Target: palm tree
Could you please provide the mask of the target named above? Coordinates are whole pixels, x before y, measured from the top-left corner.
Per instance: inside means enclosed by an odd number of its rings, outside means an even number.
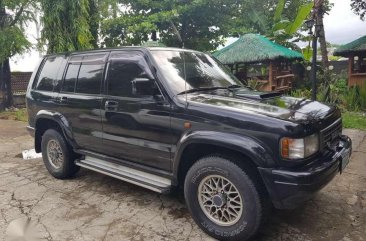
[[[319,39],[320,47],[321,51],[322,63],[324,70],[328,70],[329,66],[328,54],[327,45],[323,20],[325,14],[327,10],[327,6],[329,6],[329,2],[325,2],[324,0],[315,0],[314,5],[314,10],[313,15],[314,13],[314,19],[316,20],[317,30],[317,34]]]

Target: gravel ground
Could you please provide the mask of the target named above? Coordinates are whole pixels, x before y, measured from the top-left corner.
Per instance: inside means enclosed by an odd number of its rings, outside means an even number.
[[[81,170],[74,179],[64,181],[55,179],[48,174],[41,159],[27,160],[21,159],[21,150],[33,148],[33,140],[27,133],[25,129],[26,124],[21,122],[0,120],[0,240],[4,240],[6,230],[10,222],[16,219],[29,217],[35,225],[43,240],[68,240],[72,241],[83,240],[150,240],[212,240],[195,225],[188,212],[181,194],[169,195],[160,195],[142,188],[87,170]],[[355,240],[366,240],[366,132],[354,130],[344,130],[354,141],[354,150],[351,163],[343,174],[338,176],[312,200],[295,210],[289,211],[275,210],[258,240],[341,240],[346,241]]]

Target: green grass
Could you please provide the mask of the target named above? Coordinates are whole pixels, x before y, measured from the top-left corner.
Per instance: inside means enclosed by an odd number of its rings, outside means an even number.
[[[346,112],[342,114],[343,118],[343,124],[344,128],[348,128],[357,129],[366,130],[366,113],[365,113]]]
[[[4,111],[0,112],[0,119],[11,120],[13,120],[27,122],[28,120],[27,112],[25,108],[21,108],[23,109],[14,110]]]

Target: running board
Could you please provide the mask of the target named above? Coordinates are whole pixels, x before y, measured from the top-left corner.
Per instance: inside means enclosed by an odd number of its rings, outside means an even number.
[[[127,182],[146,188],[159,193],[165,193],[171,191],[171,180],[163,177],[124,166],[89,156],[85,156],[85,159],[76,161],[75,164],[79,166],[113,177]]]

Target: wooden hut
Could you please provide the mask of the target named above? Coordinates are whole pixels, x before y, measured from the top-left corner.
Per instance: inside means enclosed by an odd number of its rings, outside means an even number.
[[[354,41],[340,47],[334,52],[334,55],[339,56],[345,57],[349,58],[349,62],[348,73],[349,76],[348,81],[348,86],[356,86],[354,85],[361,86],[366,83],[366,36],[364,36]]]
[[[303,58],[302,54],[275,43],[263,36],[256,34],[247,34],[242,36],[234,43],[218,51],[213,54],[218,60],[228,66],[239,79],[247,83],[250,81],[255,81],[259,89],[263,91],[287,91],[291,89],[294,78],[292,70],[292,61],[304,59]]]

